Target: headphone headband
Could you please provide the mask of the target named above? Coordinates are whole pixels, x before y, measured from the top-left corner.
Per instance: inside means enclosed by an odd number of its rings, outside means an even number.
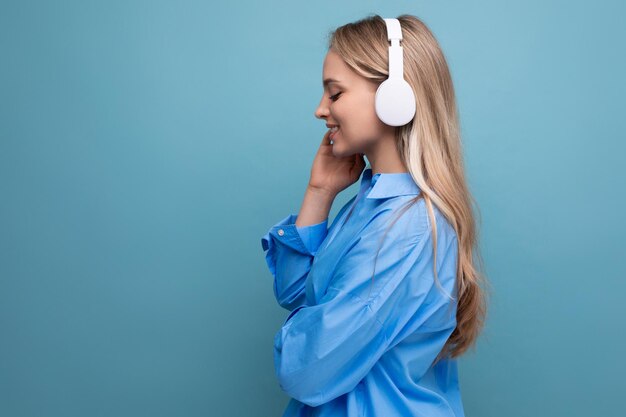
[[[389,78],[403,78],[403,50],[400,44],[402,37],[401,27],[399,21],[393,18],[384,18],[387,28],[388,40],[392,43],[389,47]]]
[[[402,40],[402,36],[401,27],[399,20],[394,18],[384,18],[387,27],[388,41],[392,41],[393,39]]]

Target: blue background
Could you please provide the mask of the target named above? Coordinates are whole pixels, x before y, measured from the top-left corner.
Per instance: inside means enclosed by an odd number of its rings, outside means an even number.
[[[487,325],[475,350],[460,359],[460,381],[467,416],[622,416],[626,345],[625,268],[624,126],[626,7],[622,1],[363,1],[273,2],[131,1],[1,1],[0,5],[0,416],[279,416],[289,398],[279,389],[272,362],[272,338],[288,313],[276,304],[259,238],[278,220],[299,210],[314,155],[326,128],[313,114],[322,94],[321,77],[328,30],[374,13],[388,18],[407,12],[422,18],[440,41],[454,78],[460,111],[468,182],[479,205],[481,247],[492,289]],[[330,219],[357,188],[354,184],[337,198]]]

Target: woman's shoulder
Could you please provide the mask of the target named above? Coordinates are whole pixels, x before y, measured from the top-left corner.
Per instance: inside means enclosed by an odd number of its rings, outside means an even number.
[[[373,233],[379,233],[388,230],[388,233],[396,234],[410,232],[415,235],[419,235],[423,233],[428,226],[425,216],[426,212],[423,198],[416,198],[396,197],[388,199],[377,205],[369,212],[369,217],[363,231]]]
[[[437,236],[447,239],[456,238],[456,233],[451,223],[436,205],[432,202],[432,220],[428,205],[423,197],[402,198],[398,197],[386,201],[377,207],[372,213],[362,232],[362,236],[370,237],[384,233],[393,238],[404,239],[415,242],[421,238],[427,233],[432,233],[436,226]]]
[[[344,291],[348,290],[364,300],[373,300],[382,289],[390,282],[395,282],[390,288],[400,285],[409,285],[406,294],[415,293],[416,282],[427,286],[428,280],[404,280],[402,276],[415,276],[421,274],[413,271],[423,271],[423,265],[430,262],[434,243],[442,250],[449,247],[454,235],[453,229],[440,210],[432,203],[433,215],[437,230],[437,241],[433,239],[432,233],[433,229],[427,203],[422,199],[404,198],[406,199],[390,199],[370,210],[361,232],[355,235],[338,265],[329,285]],[[369,285],[374,271],[378,278],[371,293]]]

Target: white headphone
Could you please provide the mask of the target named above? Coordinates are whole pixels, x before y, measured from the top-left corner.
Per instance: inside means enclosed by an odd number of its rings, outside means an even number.
[[[400,44],[402,37],[401,26],[399,20],[395,18],[385,18],[388,38],[391,43],[388,49],[389,55],[389,74],[388,78],[380,84],[376,92],[375,99],[375,109],[378,116],[385,124],[392,126],[402,126],[410,122],[414,117],[416,110],[416,103],[414,94],[412,88],[406,81],[403,76],[403,50]]]

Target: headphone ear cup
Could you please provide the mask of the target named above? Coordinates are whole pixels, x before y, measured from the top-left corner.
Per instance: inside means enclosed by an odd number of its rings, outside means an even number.
[[[411,87],[403,78],[389,78],[381,83],[376,91],[375,100],[375,108],[377,115],[381,121],[390,126],[402,126],[410,122],[414,117],[416,110],[415,96]]]

